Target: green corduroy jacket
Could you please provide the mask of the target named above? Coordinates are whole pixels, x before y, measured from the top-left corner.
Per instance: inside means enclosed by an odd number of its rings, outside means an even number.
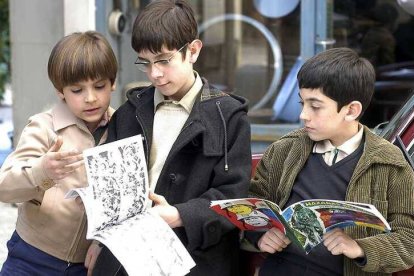
[[[345,200],[350,201],[373,204],[384,216],[390,224],[392,230],[391,233],[383,233],[375,229],[360,227],[349,227],[345,229],[346,233],[356,240],[365,251],[367,262],[365,266],[358,266],[352,259],[344,258],[344,276],[388,275],[393,272],[407,269],[414,265],[414,173],[398,148],[382,138],[372,133],[368,128],[364,126],[365,141],[363,153],[355,169],[348,186]],[[289,198],[295,179],[311,153],[314,142],[308,137],[305,131],[301,129],[288,134],[275,142],[267,149],[257,167],[255,176],[252,180],[249,192],[251,196],[268,199],[276,203],[283,208]]]

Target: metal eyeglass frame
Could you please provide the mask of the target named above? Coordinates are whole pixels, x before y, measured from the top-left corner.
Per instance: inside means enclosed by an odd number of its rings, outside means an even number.
[[[157,66],[167,66],[170,62],[171,60],[177,53],[182,51],[189,43],[186,43],[179,49],[173,53],[166,59],[162,59],[151,62],[152,61],[139,61],[139,56],[137,59],[134,63],[140,71],[144,72],[148,72],[150,65],[153,65],[158,67],[156,68],[161,69],[159,70],[163,69]]]

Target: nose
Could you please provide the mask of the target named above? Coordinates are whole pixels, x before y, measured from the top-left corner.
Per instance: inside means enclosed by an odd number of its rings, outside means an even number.
[[[159,69],[156,64],[152,64],[150,68],[148,69],[148,73],[151,77],[151,78],[155,79],[159,78],[163,76],[163,74],[162,70]]]
[[[300,115],[300,119],[304,121],[309,120],[309,117],[305,110],[305,108],[302,108]]]
[[[87,102],[88,103],[96,101],[97,98],[94,89],[89,89],[86,91],[85,102]]]

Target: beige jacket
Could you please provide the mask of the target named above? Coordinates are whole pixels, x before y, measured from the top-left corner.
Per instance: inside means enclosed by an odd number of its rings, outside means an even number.
[[[0,201],[22,203],[19,207],[16,230],[23,240],[35,247],[47,253],[65,261],[77,263],[84,262],[86,253],[90,243],[86,238],[86,216],[73,199],[64,199],[65,195],[70,189],[87,186],[86,172],[83,166],[62,180],[55,183],[47,177],[41,166],[43,157],[48,150],[53,144],[58,134],[63,137],[62,151],[76,149],[80,151],[94,146],[94,138],[87,128],[83,121],[73,115],[64,102],[60,102],[51,110],[32,116],[23,131],[15,151],[8,156],[3,165],[0,172]],[[113,109],[109,107],[108,112],[109,118],[113,113]],[[106,132],[101,139],[102,143],[106,138]]]

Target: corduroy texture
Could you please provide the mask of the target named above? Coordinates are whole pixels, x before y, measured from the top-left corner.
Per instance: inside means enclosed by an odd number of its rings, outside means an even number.
[[[373,204],[384,216],[390,224],[393,232],[386,234],[374,229],[359,227],[349,227],[344,231],[356,240],[364,250],[368,261],[364,267],[360,267],[352,260],[345,257],[344,266],[344,276],[388,275],[393,272],[407,269],[414,265],[414,173],[398,148],[372,133],[368,128],[364,127],[365,138],[364,151],[351,178],[346,195],[346,200]],[[250,186],[250,196],[268,199],[278,204],[283,208],[288,199],[297,175],[304,165],[312,149],[313,143],[306,134],[305,130],[298,130],[287,135],[275,142],[267,149],[257,167],[255,176]]]

